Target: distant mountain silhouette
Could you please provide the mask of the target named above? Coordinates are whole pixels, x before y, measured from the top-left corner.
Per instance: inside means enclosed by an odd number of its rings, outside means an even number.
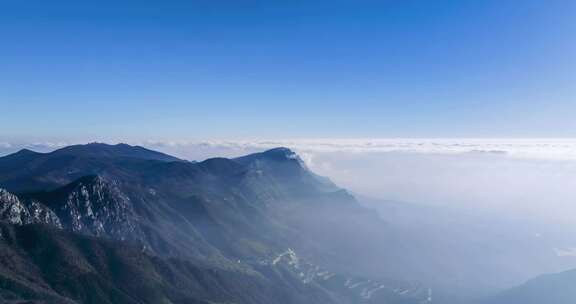
[[[151,150],[138,146],[132,146],[125,144],[110,145],[101,143],[91,143],[84,145],[74,145],[65,147],[48,154],[57,155],[69,155],[79,157],[88,157],[101,158],[105,157],[118,158],[130,158],[148,160],[171,161],[181,161],[180,159],[163,153]]]
[[[21,191],[40,190],[54,188],[70,182],[88,174],[96,174],[105,171],[107,167],[113,167],[117,163],[132,163],[148,161],[176,162],[182,160],[162,153],[146,149],[142,147],[123,144],[111,145],[99,143],[93,143],[85,145],[77,145],[65,147],[49,153],[38,153],[25,149],[10,155],[0,158],[0,185],[12,191]]]
[[[559,273],[542,275],[527,282],[519,286],[505,291],[481,303],[483,304],[507,304],[511,303],[534,304],[570,304],[575,303],[576,295],[576,269]]]

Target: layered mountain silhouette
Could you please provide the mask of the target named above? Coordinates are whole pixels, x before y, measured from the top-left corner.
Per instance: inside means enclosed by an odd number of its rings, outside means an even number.
[[[371,234],[385,232],[387,227],[374,212],[359,205],[349,193],[310,171],[292,150],[279,148],[234,159],[214,158],[199,162],[191,162],[140,147],[94,143],[67,147],[50,153],[41,153],[25,150],[0,158],[0,303],[351,303],[429,303],[428,288],[412,281],[391,279],[385,273],[377,274],[364,270],[367,261],[378,261],[380,253],[370,253]]]
[[[572,304],[576,298],[576,270],[563,271],[565,272],[541,275],[517,287],[505,291],[482,302],[482,304],[506,304],[511,303],[534,304],[546,303],[555,304]]]

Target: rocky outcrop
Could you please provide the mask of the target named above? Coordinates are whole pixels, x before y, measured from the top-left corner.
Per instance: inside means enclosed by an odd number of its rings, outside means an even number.
[[[7,223],[20,225],[27,224],[46,224],[61,228],[63,227],[57,215],[43,204],[35,200],[30,200],[22,202],[17,196],[3,189],[0,189],[0,221],[7,222]]]

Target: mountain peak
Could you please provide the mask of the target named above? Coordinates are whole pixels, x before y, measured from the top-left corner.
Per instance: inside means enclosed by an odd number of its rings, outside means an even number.
[[[10,200],[16,197],[14,195],[6,190],[2,188],[0,188],[0,203]]]
[[[54,193],[84,192],[88,189],[92,189],[88,192],[92,192],[99,194],[97,195],[101,197],[101,193],[105,192],[114,193],[119,193],[118,183],[116,180],[96,174],[92,174],[81,177],[70,183],[52,191]],[[88,194],[87,193],[82,193],[83,195]]]
[[[292,150],[288,148],[284,147],[277,147],[279,148],[275,148],[262,152],[262,156],[263,155],[271,157],[289,159],[298,159],[298,155]]]
[[[32,154],[33,155],[37,154],[41,154],[41,153],[33,151],[29,149],[25,148],[22,149],[15,153],[15,154],[28,155]]]
[[[100,175],[94,174],[92,175],[87,175],[82,177],[78,179],[72,183],[70,184],[102,184],[106,183],[106,180],[102,177]]]
[[[42,155],[43,153],[36,152],[25,148],[22,149],[16,152],[5,156],[5,157],[14,158],[30,157],[38,155]]]
[[[234,160],[242,164],[247,165],[252,168],[256,168],[260,170],[267,168],[268,171],[277,173],[282,172],[292,172],[292,174],[299,174],[304,171],[308,171],[307,167],[298,155],[290,149],[285,147],[278,147],[262,152],[252,154],[237,158]]]
[[[287,165],[296,164],[296,167],[301,168],[306,168],[305,164],[300,158],[297,153],[290,149],[285,147],[278,147],[263,152],[257,153],[252,154],[237,158],[235,160],[241,163],[248,164],[252,164],[255,162],[259,162],[286,163]]]
[[[53,155],[69,155],[96,158],[111,158],[116,157],[141,159],[148,160],[171,161],[182,161],[181,159],[159,152],[147,149],[140,146],[133,146],[123,143],[113,145],[95,142],[92,143],[68,146],[52,152]]]

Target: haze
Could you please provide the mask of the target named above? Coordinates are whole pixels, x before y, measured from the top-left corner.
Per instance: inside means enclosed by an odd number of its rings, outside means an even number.
[[[122,233],[110,236],[117,241],[133,238],[146,244],[137,253],[146,261],[149,249],[180,256],[198,249],[198,259],[215,269],[228,264],[265,277],[271,290],[277,287],[298,299],[300,293],[285,288],[274,265],[285,258],[295,286],[312,286],[297,262],[303,251],[311,257],[309,269],[325,282],[319,264],[342,276],[327,298],[345,299],[359,276],[367,286],[348,303],[369,303],[371,295],[387,286],[385,299],[406,300],[402,294],[414,292],[419,303],[464,304],[576,304],[576,294],[567,294],[576,281],[576,77],[576,0],[459,0],[179,1],[81,1],[9,0],[0,4],[0,158],[0,194],[0,224],[19,232],[23,223],[52,224],[76,218],[74,200],[53,201],[56,196],[78,197],[75,186],[91,183],[108,190],[116,200],[86,199],[87,217],[94,216],[91,207],[104,206],[102,225],[86,234],[99,237],[100,228]],[[170,228],[153,235],[144,232],[159,218]],[[118,211],[111,217],[134,220],[127,226],[113,226],[108,210]],[[270,299],[259,287],[238,297]],[[207,302],[234,302],[234,297],[219,298],[224,288]],[[2,257],[14,257],[25,251],[16,247]],[[74,222],[69,233],[78,233],[83,226]],[[54,158],[20,149],[55,153]],[[241,289],[246,276],[229,286]],[[150,289],[162,299],[174,296]],[[67,295],[53,287],[47,294]],[[146,273],[152,281],[162,275]],[[322,295],[324,286],[311,292]]]

